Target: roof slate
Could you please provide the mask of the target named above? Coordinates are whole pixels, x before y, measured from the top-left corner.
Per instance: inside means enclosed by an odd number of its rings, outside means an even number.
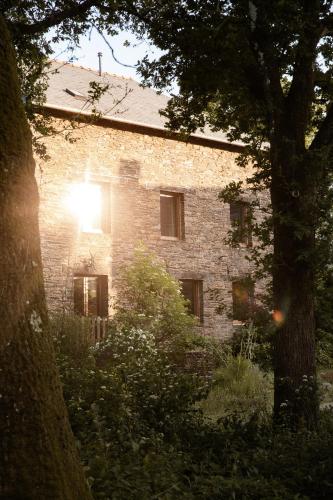
[[[73,110],[89,112],[91,108],[80,96],[76,97],[65,91],[77,92],[87,96],[90,82],[96,82],[100,84],[109,86],[107,92],[103,94],[97,105],[97,110],[104,116],[158,128],[164,128],[166,121],[158,112],[166,106],[169,98],[162,94],[158,94],[150,88],[144,88],[138,83],[132,79],[104,72],[100,77],[97,71],[68,63],[53,61],[48,73],[49,81],[46,97],[46,105]],[[198,131],[194,135],[227,143],[231,143],[223,132],[212,132],[207,126],[204,132]],[[241,145],[240,141],[232,144]]]

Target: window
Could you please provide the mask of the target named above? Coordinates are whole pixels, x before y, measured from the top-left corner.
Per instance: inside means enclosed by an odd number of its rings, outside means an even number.
[[[86,316],[93,316],[108,317],[108,277],[104,275],[96,276],[85,276],[79,275],[74,277],[74,312],[79,315]]]
[[[230,204],[230,218],[231,224],[235,230],[233,239],[235,243],[242,244],[251,247],[252,245],[252,238],[250,224],[250,207],[249,203],[243,202],[236,202]]]
[[[106,233],[110,232],[110,185],[107,183],[86,182],[77,184],[72,187],[69,199],[69,206],[71,210],[78,218],[81,231],[85,232],[102,233]]]
[[[253,310],[254,302],[254,283],[250,278],[245,279],[232,282],[233,315],[233,319],[237,321],[245,321],[250,318]]]
[[[189,302],[188,308],[190,313],[198,317],[201,323],[203,323],[203,284],[201,280],[183,279],[180,280],[181,286],[181,290],[183,295]]]
[[[184,212],[183,208],[184,204],[183,194],[161,191],[160,194],[160,214],[161,236],[173,239],[182,239],[184,236]]]

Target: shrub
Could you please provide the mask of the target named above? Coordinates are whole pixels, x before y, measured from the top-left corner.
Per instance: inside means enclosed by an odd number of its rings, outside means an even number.
[[[168,273],[163,265],[153,253],[149,253],[145,248],[141,247],[135,251],[133,260],[130,264],[123,268],[117,303],[115,305],[115,314],[113,318],[113,322],[116,330],[133,328],[153,333],[158,344],[165,350],[176,352],[181,352],[191,344],[194,328],[197,323],[197,319],[189,313],[187,300],[181,294],[179,282]]]
[[[88,317],[80,317],[76,315],[67,313],[59,313],[57,314],[51,314],[49,323],[51,336],[52,336],[58,358],[58,362],[65,362],[69,360],[73,367],[78,367],[82,365],[89,365],[94,361],[90,354],[91,340],[91,324]]]
[[[72,427],[80,448],[82,457],[95,498],[150,498],[162,491],[173,491],[172,481],[183,465],[183,452],[178,449],[179,437],[183,428],[200,417],[192,404],[198,399],[202,398],[207,386],[195,375],[179,373],[178,368],[171,364],[169,357],[160,348],[153,333],[134,329],[118,331],[112,330],[105,342],[90,348],[88,359],[93,358],[95,363],[83,363],[79,365],[72,363],[71,353],[58,351],[60,369]]]
[[[261,309],[261,313],[256,316],[256,318],[237,328],[229,342],[231,346],[233,354],[236,356],[239,354],[249,358],[263,370],[268,372],[272,370],[273,363],[272,360],[272,344],[274,332],[271,322],[268,316]]]
[[[261,419],[265,419],[271,414],[272,406],[272,402],[273,384],[271,375],[264,373],[248,359],[240,355],[236,357],[230,357],[224,366],[220,367],[214,372],[213,379],[213,385],[206,400],[200,404],[206,416],[216,420],[229,414],[236,414],[246,420],[255,414]]]
[[[217,424],[203,418],[193,407],[193,403],[202,397],[206,388],[200,379],[192,375],[183,375],[171,364],[167,355],[161,351],[153,333],[130,329],[118,332],[113,331],[105,343],[86,351],[87,361],[82,358],[79,364],[64,338],[57,349],[65,395],[71,422],[94,498],[119,500],[150,499],[172,500],[179,499],[217,500],[221,498],[230,499],[311,499],[316,500],[333,498],[333,462],[331,450],[333,439],[333,420],[329,413],[325,414],[316,432],[303,431],[294,433],[285,428],[273,429],[269,421],[261,420],[252,410],[245,414],[238,411],[237,397],[234,401],[234,413],[226,412]],[[250,405],[252,389],[247,379],[253,367],[249,360],[223,358],[227,363],[216,372],[215,382],[226,390],[232,386],[240,401],[245,394]],[[106,351],[112,354],[106,361],[104,356]],[[67,352],[60,351],[63,345]]]

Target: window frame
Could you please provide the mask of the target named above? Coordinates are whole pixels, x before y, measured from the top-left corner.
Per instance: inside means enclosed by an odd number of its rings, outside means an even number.
[[[185,239],[184,209],[184,194],[179,192],[175,192],[164,190],[160,190],[160,233],[161,239],[168,240],[181,240]],[[162,208],[161,199],[163,196],[167,197],[171,197],[174,199],[175,219],[175,235],[170,235],[162,234],[163,229],[162,218]]]
[[[100,274],[78,273],[73,274],[73,306],[74,314],[85,317],[99,317],[103,318],[108,317],[108,275]],[[89,303],[86,310],[86,301],[84,296],[85,292],[84,285],[84,278],[96,278],[96,314],[89,314]],[[81,291],[83,299],[82,308],[80,304],[75,304],[75,296],[76,292],[75,285],[75,280],[79,279],[83,279],[83,290]]]
[[[179,281],[181,285],[181,290],[183,297],[189,301],[191,305],[190,311],[193,315],[197,317],[201,326],[204,322],[204,314],[203,291],[203,280],[199,279],[181,278],[180,277]],[[192,291],[193,301],[184,295],[183,288],[182,284],[185,282],[192,283]]]
[[[252,234],[251,227],[249,223],[249,217],[251,213],[251,206],[249,202],[241,200],[233,202],[229,203],[230,217],[230,221],[231,227],[236,228],[236,234],[233,234],[233,241],[241,246],[249,248],[253,247]],[[239,209],[240,216],[235,218],[233,214]]]

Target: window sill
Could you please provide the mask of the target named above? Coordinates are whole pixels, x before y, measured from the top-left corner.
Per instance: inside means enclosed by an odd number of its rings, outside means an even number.
[[[91,229],[87,230],[81,229],[80,232],[86,234],[104,234],[102,230],[100,229]]]
[[[233,320],[232,322],[233,326],[244,326],[246,322],[245,321],[237,320]]]
[[[247,250],[247,249],[251,249],[253,246],[252,244],[240,243],[238,243],[239,247],[239,248]]]
[[[181,241],[182,239],[178,237],[170,236],[164,236],[162,235],[160,236],[161,240],[172,241]]]

